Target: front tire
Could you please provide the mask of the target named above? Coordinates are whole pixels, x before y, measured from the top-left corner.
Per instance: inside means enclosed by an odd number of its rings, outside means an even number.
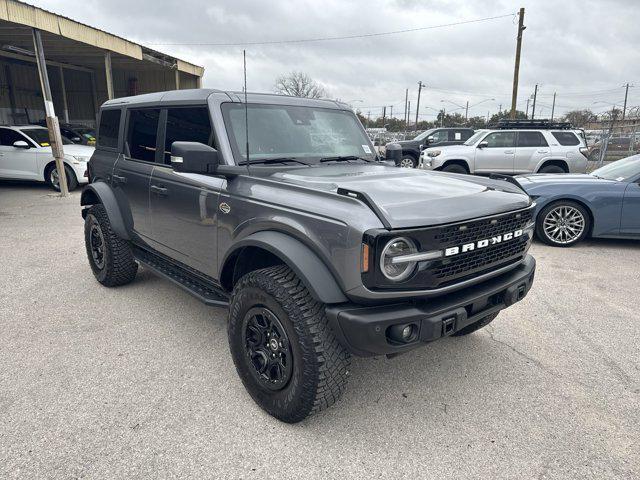
[[[538,173],[556,174],[561,173],[566,173],[566,171],[561,167],[557,165],[547,165],[540,169]]]
[[[120,238],[112,231],[107,213],[103,205],[98,204],[89,208],[85,220],[85,242],[88,259],[95,278],[102,284],[108,287],[120,286],[129,283],[135,278],[138,266],[134,259],[130,243]]]
[[[402,168],[416,168],[417,164],[417,160],[412,156],[410,155],[406,155],[402,157],[402,158],[399,165],[398,166]]]
[[[442,172],[446,172],[460,174],[469,174],[469,172],[466,168],[459,164],[449,164],[442,168]]]
[[[45,173],[45,180],[48,185],[56,191],[60,191],[59,178],[56,165],[54,164],[49,167]],[[67,180],[67,186],[69,191],[72,191],[76,189],[78,185],[78,181],[74,172],[69,166],[66,165],[64,166]]]
[[[238,373],[245,387],[255,402],[268,413],[284,422],[295,423],[330,406],[337,401],[346,387],[350,356],[338,342],[327,321],[323,304],[314,299],[300,279],[287,266],[280,265],[251,272],[242,277],[234,288],[230,303],[228,333],[230,349]]]
[[[567,200],[562,200],[551,204],[542,209],[538,215],[536,221],[536,235],[540,240],[549,245],[560,247],[569,247],[581,241],[588,235],[590,228],[590,216],[586,209],[578,203]]]

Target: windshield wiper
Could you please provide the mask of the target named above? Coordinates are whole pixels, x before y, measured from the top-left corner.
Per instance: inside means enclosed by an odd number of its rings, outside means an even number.
[[[278,158],[256,159],[250,159],[249,161],[245,160],[238,163],[238,165],[243,165],[250,164],[248,165],[261,164],[270,164],[292,162],[308,166],[309,163],[304,162],[293,157],[276,157]]]
[[[343,155],[345,156],[340,156],[324,157],[320,159],[320,163],[325,162],[334,161],[338,162],[341,161],[362,160],[366,162],[370,162],[372,161],[368,159],[363,157],[352,155]]]

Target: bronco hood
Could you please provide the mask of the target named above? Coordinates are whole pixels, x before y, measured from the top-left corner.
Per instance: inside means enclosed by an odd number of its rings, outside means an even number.
[[[527,207],[531,202],[530,197],[517,187],[505,181],[493,180],[487,178],[411,169],[404,169],[375,165],[336,164],[282,171],[274,174],[278,180],[310,188],[343,193],[343,191],[365,194],[372,202],[391,228],[406,228],[449,223],[497,214]]]

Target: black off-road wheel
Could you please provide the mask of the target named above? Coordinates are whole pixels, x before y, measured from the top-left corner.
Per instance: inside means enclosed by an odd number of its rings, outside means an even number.
[[[492,314],[487,316],[473,323],[454,333],[453,336],[465,336],[470,334],[486,326],[492,322],[497,316],[499,312]]]
[[[246,389],[257,404],[271,415],[284,422],[295,423],[330,406],[337,401],[346,387],[350,357],[347,351],[340,345],[328,324],[323,304],[315,300],[300,279],[286,266],[280,265],[251,272],[242,277],[235,286],[232,294],[229,313],[228,337],[231,353],[238,373]]]
[[[130,244],[116,235],[112,230],[106,211],[102,204],[91,206],[85,217],[85,242],[88,259],[94,275],[99,282],[108,287],[120,286],[131,282],[135,277],[138,266],[134,259]]]

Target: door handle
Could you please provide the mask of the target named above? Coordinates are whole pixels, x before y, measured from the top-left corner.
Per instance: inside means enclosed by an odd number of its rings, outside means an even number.
[[[165,196],[169,193],[167,188],[155,185],[150,186],[150,191],[160,196]]]
[[[113,174],[112,177],[113,180],[118,183],[123,183],[123,184],[127,182],[127,178],[126,177]]]
[[[549,153],[549,150],[538,150],[537,153],[541,153],[544,154]]]
[[[512,150],[507,150],[503,152],[506,154],[512,154],[515,152]]]

